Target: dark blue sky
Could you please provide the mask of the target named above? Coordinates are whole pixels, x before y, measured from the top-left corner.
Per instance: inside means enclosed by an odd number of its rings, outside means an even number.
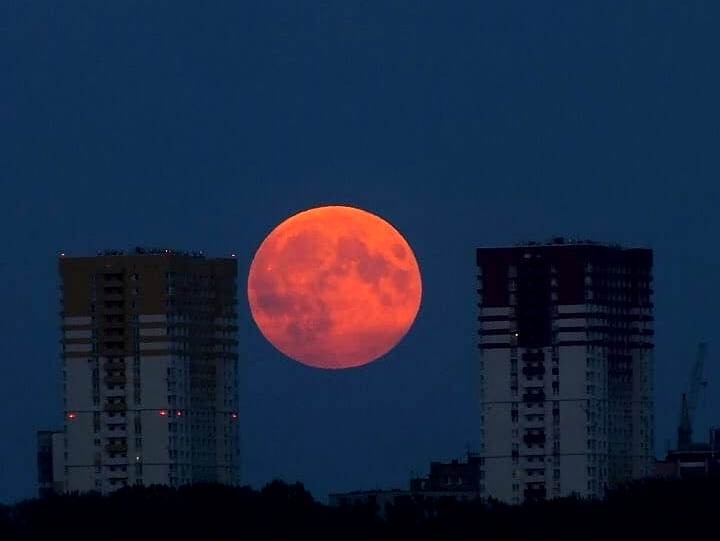
[[[213,255],[240,254],[242,293],[251,256],[267,232],[288,215],[315,205],[334,203],[356,205],[389,219],[412,243],[423,272],[425,295],[416,326],[394,352],[370,366],[344,372],[315,371],[285,359],[266,343],[250,319],[244,294],[241,301],[243,481],[258,486],[275,477],[304,482],[320,499],[329,491],[405,485],[411,469],[423,473],[431,459],[455,457],[477,442],[475,287],[474,248],[566,235],[655,248],[657,448],[674,435],[680,397],[698,339],[710,341],[707,372],[715,396],[720,385],[718,354],[720,155],[719,3],[666,1],[468,2],[407,1],[385,2],[215,2],[203,7],[177,2],[52,2],[0,1],[0,463],[0,502],[32,496],[35,489],[35,430],[59,424],[59,328],[56,253],[93,254],[99,249],[146,245],[201,249]],[[709,395],[703,422],[720,424],[720,400]]]

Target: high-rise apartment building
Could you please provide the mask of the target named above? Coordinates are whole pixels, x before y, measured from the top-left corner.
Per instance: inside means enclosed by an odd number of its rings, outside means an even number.
[[[477,250],[481,366],[482,494],[513,503],[575,494],[602,497],[606,489],[619,482],[650,475],[654,461],[652,252],[648,249],[630,249],[587,242],[569,242],[559,238],[548,244],[531,244],[507,248],[481,248]]]
[[[45,464],[50,456],[59,456],[51,476],[44,472],[45,483],[65,492],[97,490],[104,493],[129,484],[164,484],[174,486],[196,482],[239,483],[239,446],[236,259],[210,259],[198,254],[137,248],[131,252],[106,252],[96,257],[60,257],[64,410],[64,426],[59,436],[43,436]],[[61,445],[62,452],[47,447]]]

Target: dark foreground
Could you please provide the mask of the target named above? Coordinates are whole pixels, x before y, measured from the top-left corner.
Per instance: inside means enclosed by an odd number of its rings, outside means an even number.
[[[671,536],[684,540],[690,535],[702,535],[706,540],[720,537],[720,479],[678,481],[647,481],[613,491],[604,502],[567,499],[514,507],[491,502],[459,503],[453,500],[434,502],[408,501],[387,509],[384,517],[373,507],[331,508],[319,503],[299,484],[271,483],[260,491],[211,485],[199,485],[173,489],[165,487],[127,488],[105,497],[91,494],[25,501],[10,507],[0,505],[0,540],[29,539],[164,540],[193,539],[205,541],[251,539],[499,539],[522,539],[528,541],[547,539],[661,540]]]

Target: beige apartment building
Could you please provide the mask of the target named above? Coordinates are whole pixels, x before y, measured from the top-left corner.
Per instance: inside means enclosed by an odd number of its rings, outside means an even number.
[[[161,484],[173,486],[199,482],[239,483],[238,343],[237,338],[237,265],[235,257],[212,259],[199,254],[160,249],[137,248],[128,252],[105,252],[93,257],[60,256],[63,403],[64,425],[60,432],[39,432],[40,493],[96,490],[105,493],[127,485]]]

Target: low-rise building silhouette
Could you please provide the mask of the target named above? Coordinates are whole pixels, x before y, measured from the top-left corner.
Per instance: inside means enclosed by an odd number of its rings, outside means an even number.
[[[679,449],[668,451],[666,458],[662,461],[657,462],[655,468],[655,476],[659,477],[684,479],[685,478],[716,476],[720,478],[720,429],[710,430],[710,435],[707,443],[697,442],[692,442]]]
[[[405,489],[398,488],[354,491],[345,493],[333,493],[329,495],[329,502],[331,506],[376,505],[382,517],[388,505],[396,505],[406,501],[418,502],[448,498],[460,500],[473,500],[481,497],[479,488],[482,474],[482,459],[478,454],[468,453],[465,461],[454,459],[448,462],[434,461],[430,463],[429,475],[422,477],[414,477],[409,480],[409,488]]]

